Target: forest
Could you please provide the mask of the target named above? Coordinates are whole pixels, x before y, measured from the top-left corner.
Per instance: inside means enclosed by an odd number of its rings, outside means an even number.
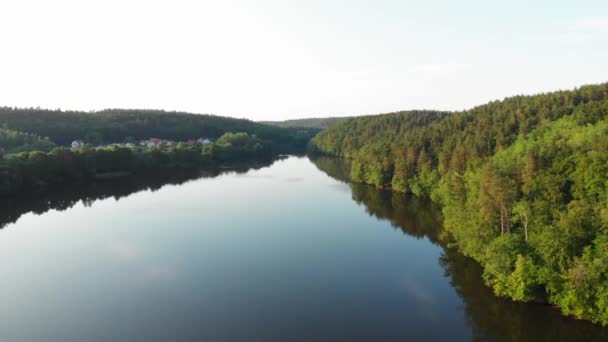
[[[481,265],[485,282],[498,295],[518,301],[548,303],[559,307],[563,314],[608,326],[608,84],[582,86],[576,89],[529,96],[515,96],[459,112],[411,111],[347,119],[332,126],[312,139],[309,149],[312,154],[322,154],[349,159],[349,180],[429,198],[441,206],[444,220],[441,239]]]

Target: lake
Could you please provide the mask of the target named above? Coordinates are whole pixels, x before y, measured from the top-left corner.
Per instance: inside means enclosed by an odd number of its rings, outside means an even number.
[[[429,202],[413,197],[345,182],[341,161],[323,158],[314,161],[301,157],[290,157],[266,166],[216,173],[133,178],[69,188],[2,201],[0,241],[0,304],[0,341],[253,341],[316,340],[533,341],[583,341],[608,340],[608,330],[596,325],[563,317],[550,306],[517,303],[494,297],[491,290],[483,285],[479,265],[440,244],[441,220],[440,210]]]

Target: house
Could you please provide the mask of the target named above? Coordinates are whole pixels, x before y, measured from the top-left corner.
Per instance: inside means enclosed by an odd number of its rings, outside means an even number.
[[[145,143],[147,147],[151,147],[160,146],[162,142],[163,141],[157,138],[152,138],[148,140]]]
[[[191,146],[195,144],[195,141],[192,139],[188,139],[186,142],[187,145]]]
[[[207,139],[199,138],[197,141],[198,144],[205,145],[211,144],[213,142],[209,139]]]
[[[71,147],[75,149],[78,148],[79,148],[85,145],[85,143],[81,140],[76,140],[71,143]]]

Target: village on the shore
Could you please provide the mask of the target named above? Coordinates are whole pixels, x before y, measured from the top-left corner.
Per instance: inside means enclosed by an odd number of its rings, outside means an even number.
[[[200,145],[206,145],[214,143],[211,139],[207,138],[200,138],[196,140],[192,139],[187,140],[182,142],[177,142],[172,140],[156,138],[150,138],[150,139],[137,142],[114,143],[98,146],[101,147],[114,147],[112,146],[121,147],[133,148],[138,147],[146,148],[161,147],[172,147],[176,146],[181,143],[183,143],[189,146]],[[75,149],[81,148],[87,144],[81,140],[76,140],[71,143],[71,147]]]

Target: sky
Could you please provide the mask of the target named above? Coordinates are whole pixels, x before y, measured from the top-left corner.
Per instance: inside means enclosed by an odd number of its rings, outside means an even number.
[[[516,94],[532,94],[608,81],[608,0],[511,0],[507,1],[475,0],[375,0],[325,1],[313,0],[244,0],[200,1],[110,0],[101,1],[65,0],[1,0],[0,8],[0,106],[58,108],[65,110],[96,110],[108,108],[142,108],[187,111],[262,120],[272,120],[369,114],[412,109],[461,110]]]

